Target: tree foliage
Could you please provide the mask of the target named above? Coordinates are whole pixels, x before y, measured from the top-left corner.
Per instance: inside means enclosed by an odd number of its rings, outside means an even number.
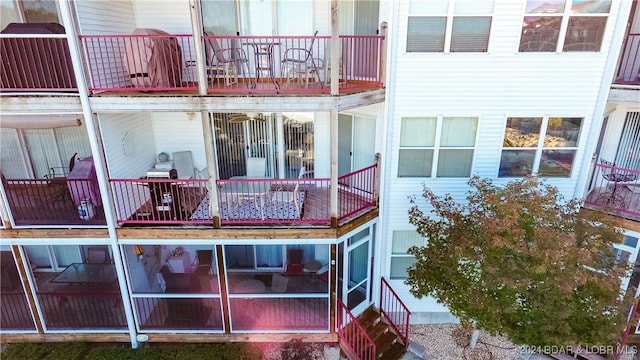
[[[468,182],[471,187],[466,203],[457,203],[449,195],[437,196],[425,186],[423,196],[431,207],[431,217],[421,210],[416,198],[412,196],[408,219],[427,240],[426,247],[413,247],[408,251],[416,257],[416,263],[410,268],[407,283],[416,297],[433,296],[464,323],[494,333],[506,334],[513,343],[535,346],[591,346],[615,343],[626,323],[626,317],[631,299],[620,289],[620,280],[628,269],[626,261],[615,261],[612,245],[623,240],[620,232],[610,218],[600,213],[580,212],[579,200],[565,201],[556,188],[530,177],[511,182],[500,188],[489,180],[475,177]]]

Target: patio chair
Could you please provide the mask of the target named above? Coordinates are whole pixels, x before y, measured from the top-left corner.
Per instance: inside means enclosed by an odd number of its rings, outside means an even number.
[[[75,163],[77,159],[77,152],[72,155],[72,156],[69,161],[67,167],[53,167],[49,168],[49,174],[44,176],[47,178],[66,178],[73,169],[75,165]]]
[[[238,83],[238,69],[243,76],[244,77],[248,72],[248,58],[244,49],[235,47],[221,48],[220,47],[216,39],[206,39],[205,41],[210,46],[205,46],[207,53],[207,59],[211,59],[206,71],[214,79],[221,75],[224,79],[226,87]],[[204,36],[209,36],[206,32]]]
[[[87,255],[84,263],[99,264],[104,264],[109,263],[109,258],[108,251],[106,247],[87,247]]]
[[[286,275],[304,275],[304,250],[299,248],[291,248],[293,249],[288,249],[287,254],[287,260],[285,270]]]
[[[302,217],[301,211],[300,186],[301,180],[297,180],[292,191],[284,189],[279,189],[271,192],[271,204],[293,204],[296,212],[294,215],[298,219]],[[301,167],[299,174],[298,179],[302,179],[306,172],[306,167]],[[286,212],[282,215],[288,215]]]
[[[266,174],[266,158],[262,157],[253,157],[247,159],[246,164],[246,174],[247,178],[264,178]]]
[[[289,279],[285,276],[283,276],[279,274],[274,273],[272,276],[271,283],[271,291],[277,293],[283,293],[287,291],[288,283]]]
[[[629,188],[625,183],[632,182],[637,179],[637,174],[626,172],[622,169],[614,167],[616,163],[600,158],[600,164],[606,166],[601,168],[603,178],[608,182],[606,188],[607,189],[604,193],[600,194],[596,200],[598,202],[603,202],[607,205],[611,204],[615,205],[617,203],[623,207],[626,207],[625,197],[620,192]]]
[[[319,71],[324,68],[324,62],[323,60],[313,56],[314,45],[318,31],[316,30],[312,38],[308,48],[296,47],[287,48],[284,53],[281,62],[281,72],[288,83],[296,79],[305,84],[308,88],[309,76],[315,76],[323,89],[324,85],[320,77]]]
[[[193,272],[197,275],[209,275],[211,272],[213,257],[213,250],[197,250],[196,253],[197,262],[198,262],[196,270]]]

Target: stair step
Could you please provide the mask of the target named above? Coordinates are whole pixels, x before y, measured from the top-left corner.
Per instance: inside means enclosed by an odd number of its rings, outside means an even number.
[[[367,333],[374,341],[388,331],[389,327],[390,326],[386,323],[382,321],[381,321],[368,330],[367,328]]]
[[[357,319],[360,324],[366,329],[370,328],[377,323],[380,318],[380,313],[375,310],[375,308],[371,308],[366,309],[363,313],[359,315]]]
[[[400,358],[406,351],[405,347],[402,343],[398,342],[397,342],[395,343],[394,343],[387,349],[383,352],[379,354],[378,359],[381,360],[396,360]]]
[[[394,333],[390,331],[389,331],[378,337],[378,338],[374,340],[379,353],[383,352],[397,339],[397,335]]]

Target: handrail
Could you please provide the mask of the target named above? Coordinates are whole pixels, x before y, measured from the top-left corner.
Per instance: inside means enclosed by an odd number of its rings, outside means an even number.
[[[625,327],[620,344],[613,360],[620,360],[624,353],[620,350],[626,346],[631,330],[638,325],[638,321],[630,322],[637,318],[636,313],[640,304],[640,299],[637,299],[633,305],[630,311],[629,318],[630,323]],[[635,322],[635,327],[634,325]]]
[[[408,345],[409,321],[411,312],[383,276],[381,279],[380,304],[380,311],[391,324],[397,332],[402,338],[406,348]],[[389,308],[385,305],[392,305]],[[403,325],[405,329],[400,329]],[[385,295],[392,295],[389,297]]]
[[[377,354],[376,344],[366,331],[353,315],[342,301],[338,299],[338,337],[342,345],[347,347],[350,352],[356,356],[360,360],[372,360],[376,358]],[[343,313],[347,315],[348,319],[346,323],[343,320]]]
[[[637,193],[640,192],[640,171],[616,166],[597,163],[594,168],[590,186],[585,198],[584,203],[586,207],[604,209],[612,213],[624,216],[629,216],[633,217],[640,216],[640,201],[637,200]]]
[[[631,85],[640,85],[640,38],[640,33],[629,33],[626,37],[622,47],[622,54],[620,57],[617,71],[617,75],[613,82],[614,84]]]
[[[340,212],[337,219],[342,220],[359,213],[362,211],[376,206],[376,176],[378,164],[372,165],[338,177]]]

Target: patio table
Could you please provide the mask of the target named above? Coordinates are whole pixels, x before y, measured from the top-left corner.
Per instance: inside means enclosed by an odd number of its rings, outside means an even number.
[[[114,283],[117,279],[117,274],[114,264],[80,263],[72,263],[63,271],[50,281],[56,283],[76,284],[85,285],[101,285]]]

